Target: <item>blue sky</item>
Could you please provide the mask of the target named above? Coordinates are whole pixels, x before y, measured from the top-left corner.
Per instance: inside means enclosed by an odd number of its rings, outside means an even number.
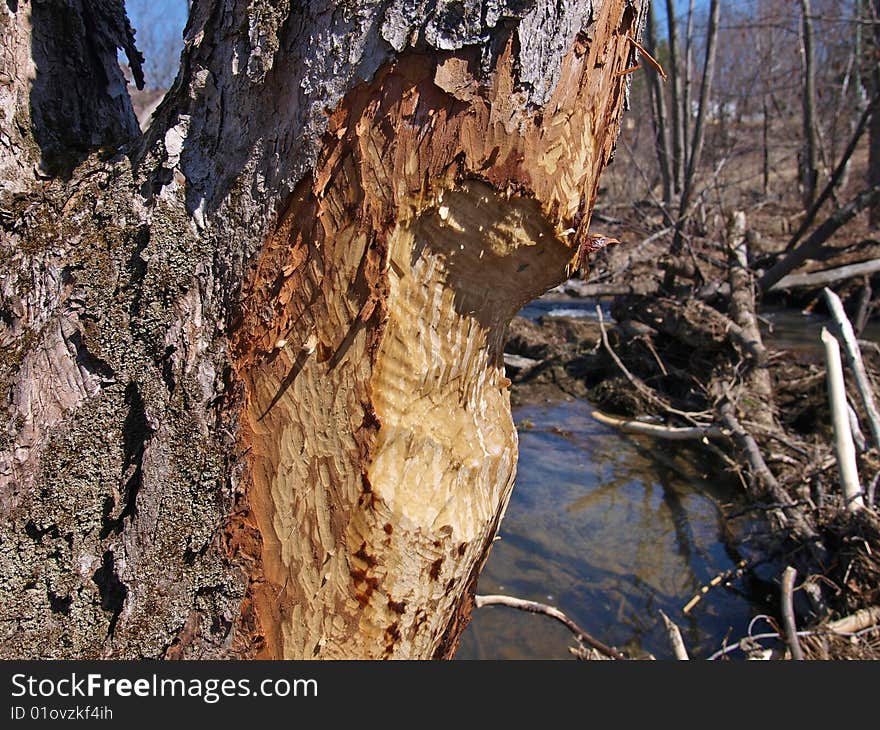
[[[126,0],[126,6],[130,20],[136,31],[136,39],[139,47],[146,57],[145,72],[148,87],[167,87],[173,79],[182,42],[181,37],[186,20],[188,9],[187,0]],[[662,38],[665,34],[666,0],[653,0],[658,23],[658,32]],[[676,13],[682,17],[687,13],[688,0],[675,0]],[[695,6],[698,11],[708,6],[708,0],[695,0]]]

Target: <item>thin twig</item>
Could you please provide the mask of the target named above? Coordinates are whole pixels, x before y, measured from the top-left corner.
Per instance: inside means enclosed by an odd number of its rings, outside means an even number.
[[[630,35],[626,34],[626,38],[634,45],[645,58],[657,72],[665,82],[667,79],[667,75],[658,61],[638,42]]]
[[[699,414],[682,411],[671,406],[660,397],[639,378],[629,371],[610,345],[606,331],[601,307],[597,305],[596,308],[603,345],[618,367],[630,383],[643,395],[650,401],[669,413],[682,416],[696,425],[695,416]]]
[[[747,560],[742,560],[733,567],[717,575],[708,583],[700,587],[698,592],[684,607],[682,612],[687,615],[711,589],[722,583],[738,577],[747,569],[748,565]]]
[[[626,660],[625,656],[615,649],[594,638],[561,611],[554,607],[541,603],[517,598],[505,595],[475,595],[475,604],[477,608],[493,605],[501,605],[532,613],[545,615],[562,623],[575,635],[578,640],[589,645],[606,656],[618,660]]]

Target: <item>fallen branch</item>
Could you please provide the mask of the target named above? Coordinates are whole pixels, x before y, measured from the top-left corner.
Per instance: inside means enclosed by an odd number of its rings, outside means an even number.
[[[475,595],[475,604],[477,608],[494,605],[501,605],[532,613],[545,615],[558,621],[567,627],[576,637],[578,641],[585,643],[608,657],[619,660],[627,659],[622,653],[594,638],[558,609],[545,604],[504,595]]]
[[[753,417],[766,427],[772,428],[774,424],[774,393],[769,371],[766,365],[767,355],[756,314],[754,281],[748,262],[748,245],[746,233],[746,217],[743,211],[735,211],[732,217],[729,233],[729,243],[728,258],[730,291],[729,316],[742,330],[743,335],[746,339],[746,350],[752,353],[752,362],[748,364],[744,378],[750,397],[760,403],[761,407],[753,410]]]
[[[850,615],[829,623],[827,626],[828,630],[838,633],[850,633],[860,631],[864,629],[872,627],[880,623],[880,606],[872,606],[860,610]]]
[[[768,467],[755,440],[745,429],[736,417],[733,405],[730,401],[725,401],[719,408],[719,413],[722,423],[731,433],[733,439],[745,455],[752,473],[764,486],[776,502],[784,505],[781,511],[775,511],[777,519],[782,525],[786,522],[786,518],[791,519],[794,532],[807,539],[818,540],[818,534],[807,522],[785,490],[780,485]],[[816,549],[825,550],[820,545]]]
[[[685,605],[682,612],[687,615],[711,589],[722,583],[738,577],[746,570],[748,564],[746,560],[741,560],[736,566],[715,576],[710,582],[701,587],[697,594]]]
[[[729,259],[729,273],[730,293],[729,316],[742,330],[742,335],[747,343],[749,351],[753,352],[758,364],[766,360],[766,350],[763,343],[755,313],[754,287],[748,261],[746,229],[746,218],[744,212],[738,210],[733,214],[730,228]],[[769,375],[767,375],[767,386],[769,389]],[[762,397],[771,393],[760,393]]]
[[[847,411],[851,430],[854,443],[859,453],[864,453],[867,449],[867,443],[863,433],[862,433],[857,413],[856,412],[849,402],[847,404]]]
[[[678,626],[673,622],[668,617],[661,609],[659,612],[663,620],[669,640],[673,650],[674,655],[677,660],[689,660],[689,656]]]
[[[670,440],[701,440],[705,438],[722,438],[727,434],[721,429],[714,426],[672,427],[626,419],[617,418],[595,410],[590,414],[596,420],[604,424],[615,427],[626,433],[641,435]]]
[[[841,487],[844,494],[847,509],[852,512],[864,508],[864,503],[858,475],[855,449],[850,429],[841,357],[837,340],[824,326],[821,332],[821,338],[825,352],[828,394],[831,410],[834,439],[834,449],[838,465]]]
[[[629,371],[610,345],[604,323],[604,319],[601,307],[597,305],[596,309],[603,345],[615,363],[633,387],[650,401],[664,410],[670,413],[682,416],[693,422],[695,414],[675,409],[660,397],[639,378]]]
[[[571,279],[559,286],[566,295],[580,297],[591,298],[617,296],[633,294],[650,294],[658,290],[659,285],[656,281],[651,284],[638,286],[625,284],[597,283],[584,282],[577,279]]]
[[[831,196],[835,188],[843,177],[850,159],[874,112],[880,97],[875,97],[865,108],[853,132],[846,149],[826,185],[805,216],[798,229],[792,236],[786,246],[785,251],[791,251],[812,223],[824,204]]]
[[[838,229],[851,220],[863,209],[871,206],[880,201],[880,185],[865,189],[846,205],[836,211],[825,221],[800,245],[767,271],[758,282],[762,291],[768,291],[785,276],[805,262],[809,258],[816,254],[820,248]]]
[[[869,275],[880,271],[880,259],[873,259],[869,261],[837,267],[816,272],[797,274],[791,274],[783,277],[767,291],[776,291],[823,286],[839,281],[865,275]]]
[[[803,654],[798,640],[793,605],[793,588],[797,570],[788,565],[783,572],[781,590],[782,615],[786,641],[790,649],[792,660],[803,661]]]
[[[734,651],[743,650],[742,641],[725,647],[708,657],[706,661],[714,661]],[[850,633],[838,632],[834,632],[834,635],[857,638],[863,635],[880,629],[880,626],[872,626],[865,629]],[[758,640],[769,639],[781,640],[779,633],[762,633],[747,637],[749,642],[756,643]],[[827,636],[829,632],[826,630],[802,630],[797,632],[798,638]]]
[[[866,413],[869,427],[875,446],[880,447],[880,412],[877,407],[871,383],[866,372],[862,356],[855,333],[838,295],[826,287],[823,294],[836,324],[839,336],[843,342],[846,359],[855,379],[857,389]]]

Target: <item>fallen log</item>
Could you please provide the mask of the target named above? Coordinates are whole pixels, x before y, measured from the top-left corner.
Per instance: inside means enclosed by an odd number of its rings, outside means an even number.
[[[826,287],[823,294],[836,325],[837,331],[843,343],[847,362],[853,374],[858,392],[863,404],[874,444],[880,449],[880,414],[875,399],[872,386],[867,374],[855,333],[838,295]]]
[[[834,437],[834,449],[838,465],[841,486],[846,500],[846,506],[849,511],[856,511],[862,509],[864,505],[858,474],[855,449],[849,423],[841,357],[837,339],[824,327],[821,333],[821,340],[824,346],[826,362],[828,395],[831,408]]]
[[[751,398],[763,405],[754,411],[753,416],[763,426],[772,427],[774,423],[774,393],[769,371],[765,366],[767,355],[756,314],[756,308],[754,283],[748,260],[748,240],[746,234],[746,217],[742,211],[736,211],[733,215],[730,228],[728,257],[730,290],[729,317],[741,328],[747,351],[752,353],[753,359],[745,375],[745,381]]]
[[[611,416],[594,409],[591,414],[593,418],[599,422],[616,428],[626,433],[648,436],[668,440],[701,440],[705,438],[722,438],[727,434],[721,429],[714,426],[672,427],[638,421],[630,419],[622,419]]]
[[[880,201],[880,186],[874,186],[861,192],[847,204],[833,214],[825,221],[800,245],[767,271],[758,282],[760,289],[765,292],[769,290],[784,277],[817,253],[824,243],[841,227],[852,219],[863,209],[871,206]]]
[[[880,272],[880,259],[873,259],[868,261],[815,272],[787,275],[774,284],[768,291],[777,291],[824,286],[839,281]]]

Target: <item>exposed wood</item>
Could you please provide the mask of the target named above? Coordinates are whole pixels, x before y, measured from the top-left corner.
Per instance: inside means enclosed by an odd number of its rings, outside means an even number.
[[[660,614],[665,626],[666,632],[676,660],[683,660],[685,661],[690,659],[679,628],[661,609]]]
[[[431,2],[417,14],[402,0],[369,0],[327,12],[327,3],[193,3],[178,78],[141,138],[118,69],[117,47],[136,57],[121,1],[5,4],[0,17],[4,45],[0,124],[2,165],[0,371],[0,507],[7,529],[0,547],[0,655],[54,658],[419,658],[451,656],[469,616],[471,597],[512,488],[517,449],[502,354],[507,322],[526,301],[559,281],[588,233],[601,171],[611,157],[627,90],[643,2]]]
[[[860,348],[854,331],[840,299],[836,293],[825,287],[823,295],[835,322],[837,331],[843,344],[846,361],[854,377],[858,392],[867,417],[869,427],[875,447],[880,448],[880,415],[875,398],[872,385],[865,368]]]
[[[748,565],[747,560],[740,560],[734,567],[715,576],[706,584],[700,587],[700,589],[685,605],[682,610],[683,614],[687,615],[702,599],[711,589],[729,581],[743,574]]]
[[[476,595],[475,600],[475,606],[479,608],[496,605],[505,606],[524,611],[548,616],[560,622],[574,634],[577,640],[590,646],[609,658],[620,660],[626,660],[625,656],[614,648],[607,645],[591,636],[560,610],[554,607],[545,604],[504,595]]]
[[[623,432],[668,440],[701,440],[705,438],[721,438],[726,435],[721,429],[713,426],[697,427],[673,427],[627,419],[621,419],[595,410],[590,413],[594,419],[604,424],[617,428]]]
[[[767,291],[777,291],[801,288],[816,288],[837,282],[846,280],[860,276],[869,275],[880,272],[880,259],[875,259],[865,262],[847,265],[815,272],[799,274],[789,274],[778,281]]]
[[[866,629],[877,625],[880,621],[880,606],[870,606],[842,618],[831,622],[826,626],[831,631],[843,633],[852,633]]]
[[[824,348],[827,374],[827,383],[834,436],[834,449],[840,476],[840,482],[848,510],[857,511],[865,506],[859,481],[855,450],[849,425],[842,363],[837,339],[824,327],[821,333],[821,339]]]
[[[793,567],[787,566],[783,572],[781,584],[781,597],[782,615],[786,642],[789,647],[792,659],[799,661],[804,659],[798,638],[792,599],[793,588],[797,573]]]
[[[505,352],[503,356],[504,363],[508,371],[512,370],[517,373],[528,370],[541,362],[530,358],[512,354]]]

